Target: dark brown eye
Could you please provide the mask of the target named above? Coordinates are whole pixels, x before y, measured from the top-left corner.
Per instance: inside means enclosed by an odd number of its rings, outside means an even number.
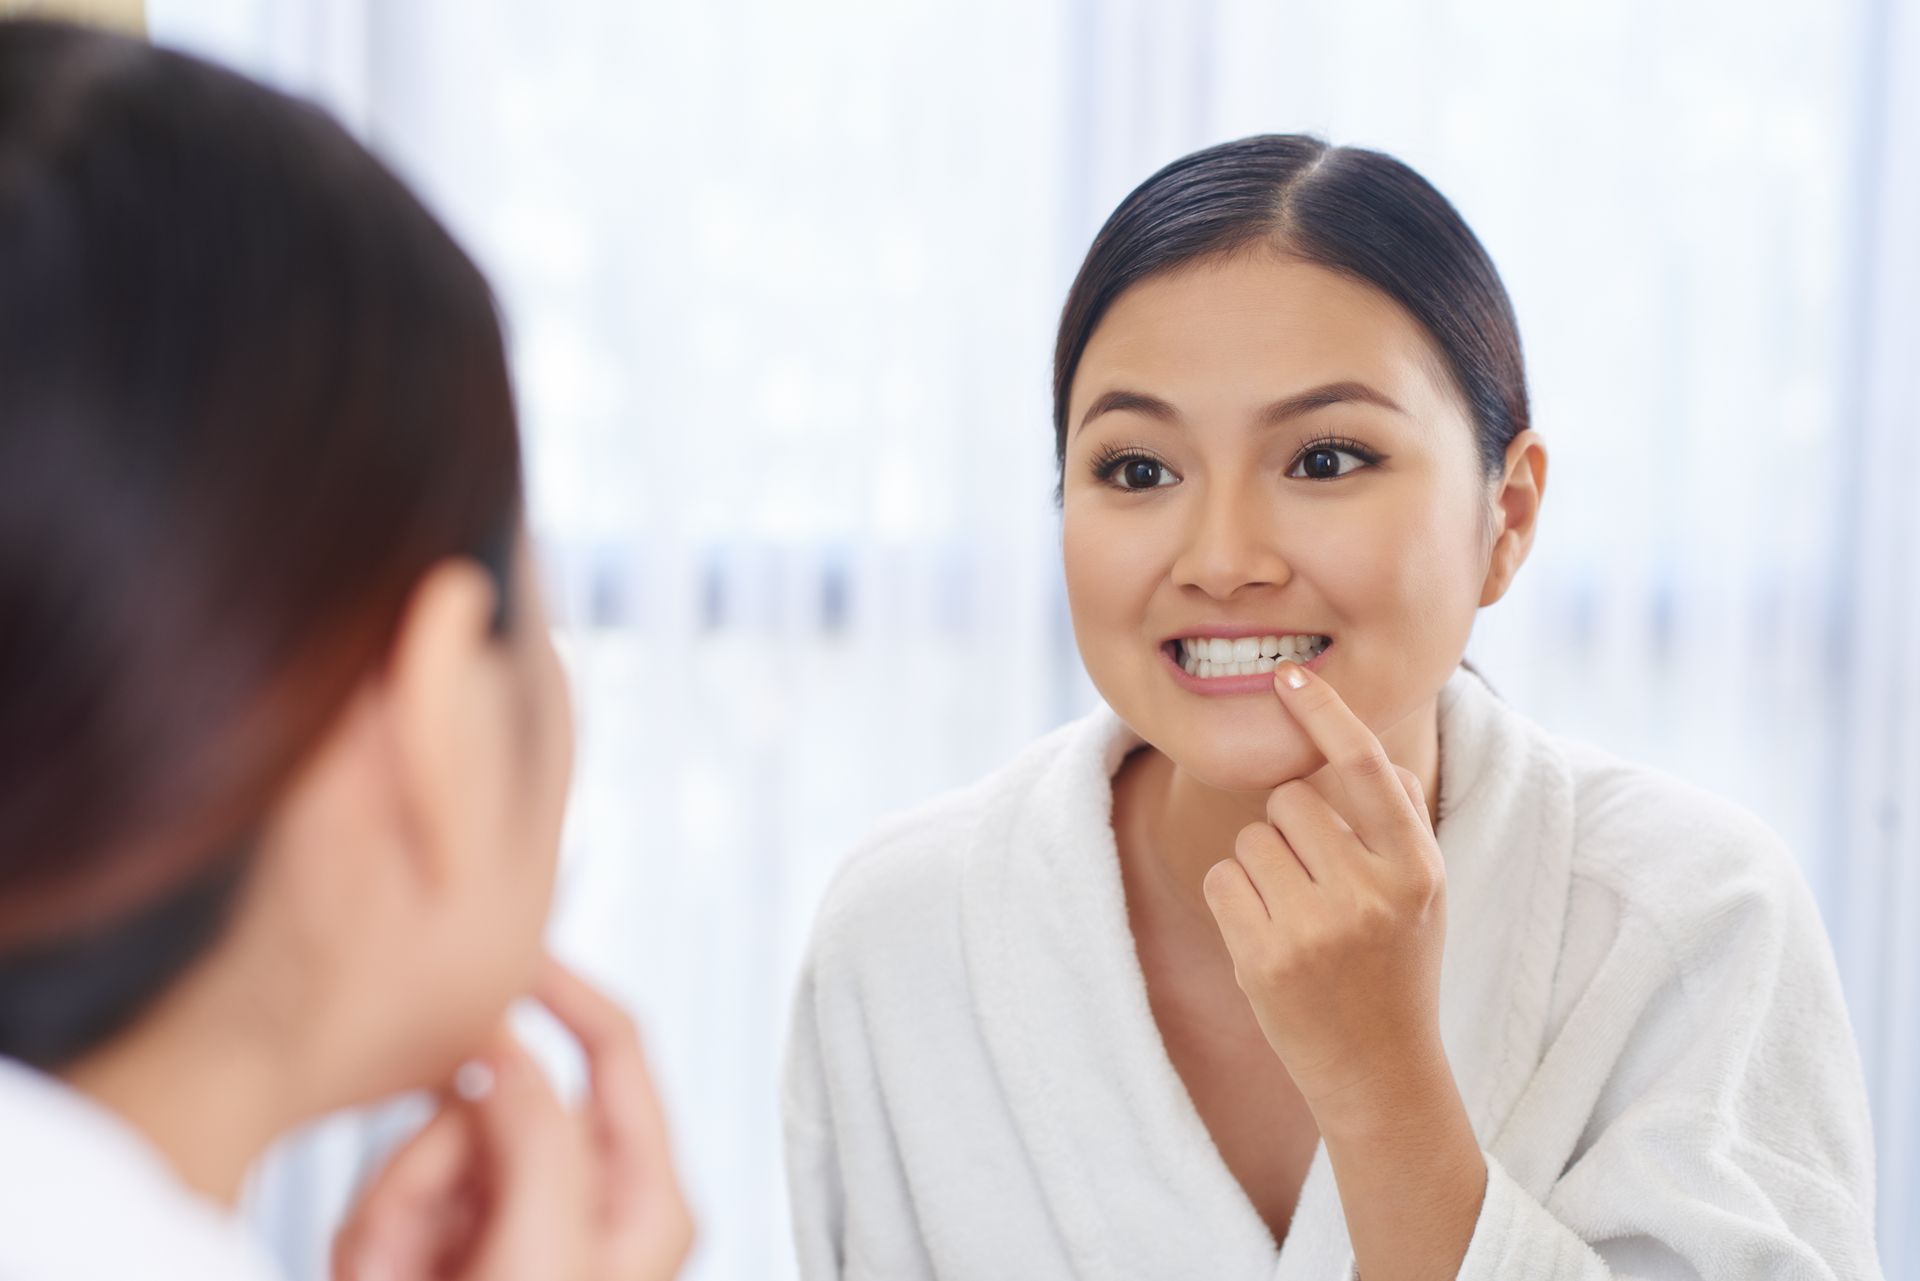
[[[1125,487],[1132,489],[1143,489],[1155,487],[1162,483],[1162,478],[1165,472],[1164,466],[1156,461],[1145,459],[1135,459],[1126,463],[1122,470],[1122,479]]]
[[[1378,457],[1371,455],[1360,447],[1327,443],[1310,448],[1298,456],[1288,475],[1292,478],[1319,480],[1336,479],[1378,462]]]

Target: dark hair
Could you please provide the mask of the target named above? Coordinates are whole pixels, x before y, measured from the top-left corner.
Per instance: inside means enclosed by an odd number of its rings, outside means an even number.
[[[271,805],[365,678],[385,660],[411,590],[436,562],[468,556],[490,569],[504,605],[521,510],[522,463],[495,301],[478,269],[405,187],[321,111],[201,61],[61,23],[0,21],[0,784],[0,1052],[46,1067],[70,1061],[123,1028],[217,939]]]
[[[1130,192],[1097,234],[1064,304],[1055,353],[1053,391],[1057,465],[1064,468],[1071,386],[1086,345],[1112,303],[1135,283],[1189,264],[1264,244],[1374,286],[1404,307],[1435,341],[1470,413],[1484,474],[1498,475],[1508,444],[1529,425],[1529,412],[1521,347],[1511,303],[1489,256],[1451,204],[1417,173],[1391,156],[1299,135],[1262,135],[1214,146],[1168,164]]]

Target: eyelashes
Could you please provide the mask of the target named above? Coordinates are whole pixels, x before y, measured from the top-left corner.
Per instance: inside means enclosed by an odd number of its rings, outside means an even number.
[[[1312,453],[1323,450],[1348,452],[1372,465],[1382,461],[1382,456],[1360,442],[1344,436],[1329,436],[1311,441],[1300,449],[1291,463],[1290,468]]]
[[[1132,465],[1156,468],[1164,475],[1174,474],[1164,462],[1146,450],[1131,446],[1104,445],[1098,450],[1091,462],[1091,470],[1096,480],[1129,492],[1135,492],[1160,486],[1161,482],[1157,477],[1153,483],[1145,485],[1118,484],[1115,480],[1116,474]]]
[[[1178,476],[1164,460],[1140,445],[1101,445],[1089,463],[1093,479],[1125,492],[1143,492],[1148,489],[1166,487],[1168,476],[1178,482]],[[1352,474],[1362,467],[1351,468],[1331,475],[1299,476],[1294,475],[1305,460],[1316,454],[1345,454],[1358,460],[1363,467],[1377,466],[1385,457],[1351,437],[1334,435],[1315,439],[1303,445],[1288,464],[1286,473],[1289,478],[1309,480],[1334,480]]]

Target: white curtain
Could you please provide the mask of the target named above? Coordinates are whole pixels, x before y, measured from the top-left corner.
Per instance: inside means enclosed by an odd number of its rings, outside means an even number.
[[[1544,535],[1513,596],[1484,616],[1470,653],[1509,698],[1551,726],[1679,772],[1755,808],[1792,841],[1829,912],[1876,1091],[1888,1275],[1920,1262],[1909,1219],[1920,1204],[1915,926],[1920,612],[1910,414],[1920,272],[1913,263],[1920,47],[1891,1],[1581,5],[1413,0],[1329,7],[1242,0],[982,0],[938,6],[855,0],[517,4],[499,0],[148,0],[154,38],[208,52],[326,102],[418,185],[487,268],[504,300],[529,443],[535,528],[554,577],[583,730],[554,945],[611,985],[644,1020],[705,1228],[696,1279],[788,1276],[774,1093],[788,991],[814,903],[838,856],[882,813],[974,777],[1088,703],[1060,596],[1047,397],[1053,322],[1077,260],[1106,211],[1152,169],[1195,146],[1255,131],[1304,129],[1398,153],[1453,197],[1490,247],[1516,298],[1553,465]],[[262,1220],[294,1265],[315,1277],[326,1223],[370,1140],[406,1119],[385,1114],[326,1126],[278,1160],[257,1191]]]
[[[1826,869],[1832,889],[1831,923],[1864,1053],[1877,1130],[1881,1174],[1883,1259],[1888,1277],[1920,1276],[1920,947],[1920,209],[1920,7],[1883,0],[1870,11],[1870,56],[1863,79],[1874,108],[1856,147],[1862,159],[1861,201],[1852,218],[1851,348],[1839,396],[1847,426],[1837,439],[1848,516],[1835,575],[1848,592],[1836,663],[1845,680],[1841,744],[1823,801],[1842,818]]]

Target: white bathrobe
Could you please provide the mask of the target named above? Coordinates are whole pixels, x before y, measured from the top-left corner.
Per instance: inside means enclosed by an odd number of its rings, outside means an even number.
[[[280,1272],[229,1211],[184,1187],[152,1145],[118,1116],[62,1083],[10,1059],[0,1058],[0,1281],[280,1281]]]
[[[1860,1066],[1828,942],[1805,884],[1780,840],[1746,811],[1672,778],[1547,734],[1462,669],[1440,694],[1439,842],[1447,865],[1449,914],[1440,1009],[1443,1040],[1487,1162],[1490,1183],[1460,1276],[1480,1280],[1876,1278],[1870,1133]],[[1111,824],[1111,775],[1139,739],[1106,710],[1046,737],[997,774],[891,823],[846,862],[825,899],[796,1001],[783,1104],[800,1271],[808,1281],[1305,1280],[1350,1277],[1352,1249],[1324,1145],[1314,1155],[1288,1235],[1280,1249],[1220,1156],[1158,1037],[1130,932]]]

